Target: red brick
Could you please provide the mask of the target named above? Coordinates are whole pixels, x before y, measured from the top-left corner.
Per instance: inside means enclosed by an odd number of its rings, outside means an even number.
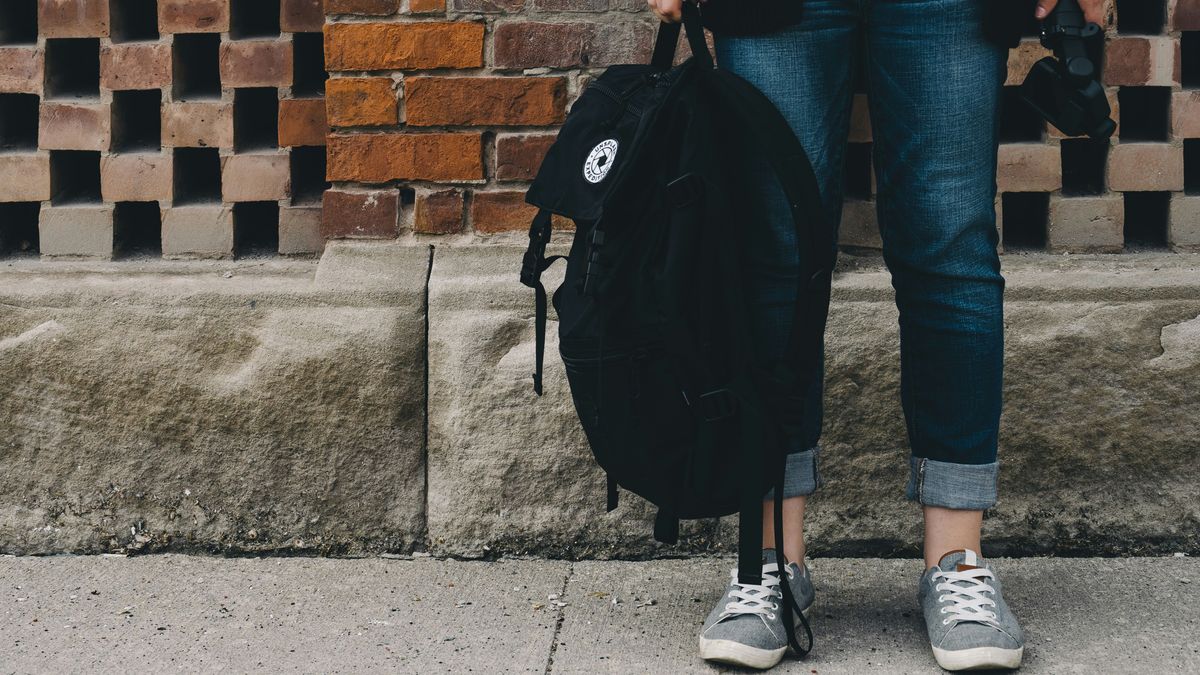
[[[288,197],[290,190],[290,169],[289,154],[285,151],[277,153],[269,153],[237,154],[221,158],[221,175],[222,199],[226,202],[278,201]]]
[[[44,56],[42,49],[32,46],[20,46],[0,47],[0,93],[28,93],[41,95],[43,90],[43,78]]]
[[[161,43],[128,43],[107,45],[101,48],[101,87],[110,90],[139,90],[163,88],[170,85],[172,81],[172,53],[170,44]]]
[[[1146,85],[1169,86],[1178,81],[1177,73],[1179,45],[1177,39],[1165,37],[1122,37],[1109,42],[1106,51],[1104,78],[1108,86],[1141,86]]]
[[[280,22],[281,30],[285,32],[319,32],[323,29],[325,13],[322,0],[281,0],[281,10]]]
[[[230,25],[229,0],[159,0],[158,5],[159,27],[160,32],[165,34],[174,33],[218,32],[229,31]]]
[[[25,202],[50,200],[51,195],[49,153],[9,153],[0,153],[0,202]]]
[[[1187,139],[1200,138],[1200,91],[1191,90],[1173,93],[1172,110],[1173,136],[1178,139]]]
[[[114,154],[101,157],[101,194],[105,202],[144,201],[170,201],[173,197],[173,156],[169,154],[131,153]]]
[[[1002,144],[999,149],[997,184],[1000,192],[1052,192],[1062,187],[1062,172],[1061,151],[1057,144],[1053,145],[1038,143],[1017,143],[1013,144]]]
[[[325,115],[325,100],[316,98],[306,99],[287,99],[280,101],[278,124],[279,143],[280,147],[305,146],[321,146],[325,145],[328,128]]]
[[[325,0],[325,13],[330,15],[339,14],[361,15],[384,16],[394,14],[399,11],[400,0]]]
[[[549,148],[555,140],[555,136],[548,134],[538,135],[502,135],[496,139],[496,179],[501,180],[530,180],[534,178]]]
[[[482,135],[477,133],[389,133],[385,134],[335,134],[329,137],[327,179],[334,181],[348,181],[370,183],[380,183],[392,180],[471,181],[484,179],[482,160]]]
[[[520,231],[528,229],[532,218],[538,209],[524,202],[524,191],[505,191],[503,192],[476,192],[472,197],[470,209],[470,218],[474,231],[488,234],[509,231]]]
[[[42,149],[107,151],[110,147],[111,132],[110,105],[91,103],[85,104],[58,102],[42,102],[40,111],[39,144]]]
[[[463,230],[464,196],[462,190],[450,189],[416,195],[415,210],[414,231],[421,233],[440,234],[456,233]]]
[[[325,31],[327,68],[333,71],[407,70],[441,68],[472,68],[483,66],[484,25],[479,22],[422,22],[418,23],[342,23],[328,25]]]
[[[1111,190],[1120,192],[1135,191],[1182,191],[1184,187],[1184,156],[1182,147],[1161,143],[1122,143],[1113,147],[1109,154],[1108,171],[1108,182]]]
[[[1200,30],[1200,0],[1176,0],[1171,3],[1172,7],[1172,28],[1179,31],[1195,31]]]
[[[74,37],[107,37],[109,33],[109,0],[38,0],[38,31],[41,36],[49,38]],[[6,2],[13,2],[16,0],[2,0]]]
[[[398,100],[393,81],[388,78],[334,78],[326,81],[326,101],[328,120],[331,125],[339,127],[362,126],[390,126],[398,123]]]
[[[291,41],[287,39],[281,40],[242,40],[221,43],[220,52],[220,72],[221,82],[224,87],[287,87],[292,85],[293,63],[293,53]]]
[[[372,191],[354,191],[329,190],[324,193],[321,233],[325,239],[342,238],[395,238],[398,234],[399,206],[399,195],[395,189]]]
[[[651,50],[653,35],[652,29],[644,24],[629,24],[511,22],[499,25],[495,30],[494,47],[495,66],[502,68],[529,68],[540,67],[567,68],[587,66],[598,67],[619,63],[647,61]]]
[[[409,5],[409,11],[413,14],[427,14],[444,13],[446,9],[446,0],[410,0]]]
[[[186,102],[168,103],[163,106],[162,117],[162,131],[163,145],[167,147],[210,147],[227,148],[233,146],[233,108],[231,103],[213,101],[211,102]]]
[[[510,78],[490,77],[465,78],[461,77],[424,77],[407,79],[405,84],[406,118],[408,124],[417,126],[440,125],[483,125],[492,126],[515,125],[548,125],[560,123],[565,116],[566,79],[556,77],[514,77]]]

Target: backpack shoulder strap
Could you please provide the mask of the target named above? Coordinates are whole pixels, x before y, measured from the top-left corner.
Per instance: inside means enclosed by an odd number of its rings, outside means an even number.
[[[541,274],[558,260],[566,258],[561,255],[546,257],[545,252],[552,235],[552,224],[551,213],[544,209],[539,209],[531,224],[529,235],[529,244],[524,255],[520,278],[522,284],[535,290],[535,333],[536,359],[535,370],[533,374],[534,390],[537,396],[542,395],[543,389],[542,383],[544,366],[545,336],[548,311],[547,293],[541,281]]]

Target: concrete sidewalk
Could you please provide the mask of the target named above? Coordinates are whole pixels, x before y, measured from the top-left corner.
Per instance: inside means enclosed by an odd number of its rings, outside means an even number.
[[[457,672],[643,672],[648,673],[717,672],[696,657],[696,633],[706,612],[722,592],[732,558],[622,562],[572,562],[537,560],[467,562],[420,557],[413,559],[220,558],[164,555],[136,557],[0,558],[0,672]],[[1200,672],[1200,558],[1175,557],[1116,559],[1027,558],[995,561],[1029,637],[1024,673],[1123,673]],[[913,596],[921,564],[911,560],[818,559],[812,563],[818,594],[814,617],[816,651],[806,662],[786,661],[775,673],[936,673]]]

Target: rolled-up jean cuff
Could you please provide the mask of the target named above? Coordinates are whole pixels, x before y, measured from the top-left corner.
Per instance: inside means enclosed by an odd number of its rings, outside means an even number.
[[[814,447],[805,451],[789,454],[787,460],[783,495],[785,499],[800,496],[806,496],[814,493],[821,483],[818,463],[819,447]],[[772,487],[764,497],[764,501],[773,500],[775,491]]]
[[[924,458],[910,457],[910,477],[906,491],[907,498],[923,505],[962,510],[984,510],[996,505],[999,462],[985,464],[964,464],[945,462]]]

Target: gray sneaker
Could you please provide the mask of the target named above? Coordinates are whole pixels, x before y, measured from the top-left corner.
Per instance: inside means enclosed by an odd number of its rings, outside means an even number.
[[[1003,599],[1000,581],[978,554],[969,550],[957,550],[944,555],[938,565],[927,570],[921,580],[918,596],[923,612],[934,656],[941,667],[952,671],[1019,667],[1023,656],[1023,635],[1017,620]]]
[[[788,640],[781,612],[786,609],[779,583],[779,573],[774,550],[768,549],[763,554],[762,585],[745,585],[738,583],[736,567],[731,572],[731,582],[726,593],[709,614],[699,637],[700,654],[702,659],[751,668],[764,669],[772,667],[781,660],[788,647]],[[807,566],[802,568],[795,563],[789,563],[785,569],[792,594],[806,617],[814,599],[814,591]],[[800,620],[796,617],[795,625],[800,626]]]

